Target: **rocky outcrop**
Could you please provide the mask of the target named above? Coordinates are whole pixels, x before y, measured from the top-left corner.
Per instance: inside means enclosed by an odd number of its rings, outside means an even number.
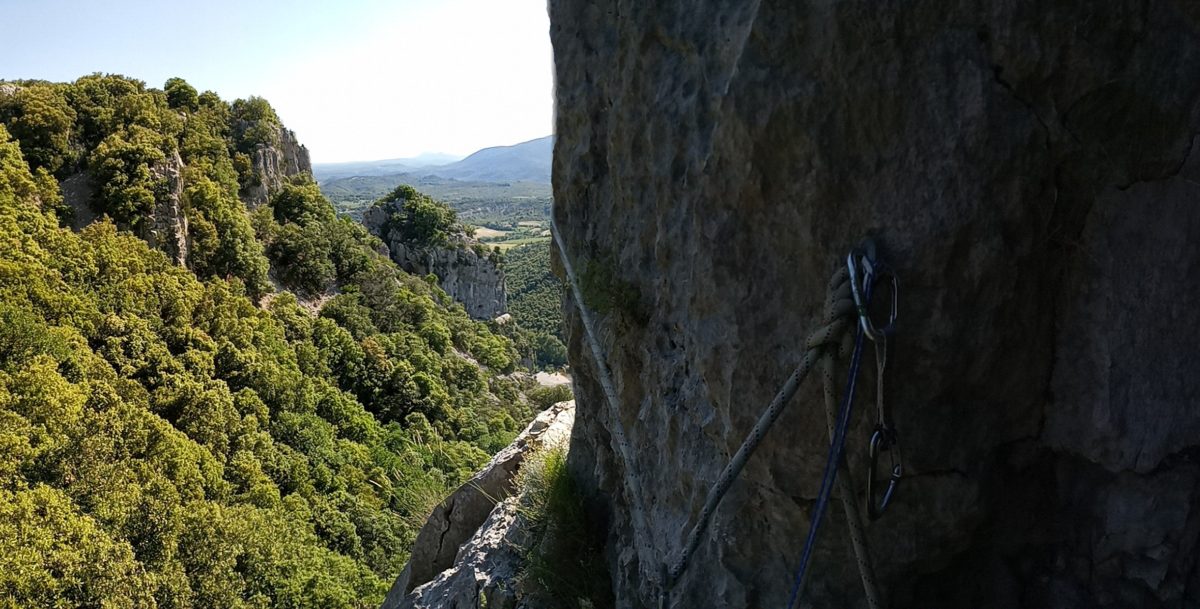
[[[526,531],[521,527],[514,493],[517,474],[526,459],[542,448],[566,442],[574,422],[575,402],[561,402],[541,413],[510,445],[495,456],[484,469],[437,506],[419,533],[412,549],[409,562],[388,593],[382,609],[473,609],[480,607],[512,609],[517,606],[515,579],[521,562],[519,550],[526,538]]]
[[[91,202],[95,189],[90,174],[86,171],[80,171],[73,174],[60,183],[60,190],[64,199],[64,203],[72,210],[72,226],[73,230],[79,230],[91,224],[95,219],[95,213],[91,207]]]
[[[1200,323],[1200,164],[1200,10],[1185,2],[1116,0],[1102,3],[753,1],[749,2],[638,3],[550,0],[558,101],[554,175],[555,215],[571,258],[597,298],[598,331],[619,397],[619,412],[609,415],[573,304],[569,308],[570,356],[579,406],[569,461],[609,525],[608,551],[619,608],[657,606],[661,565],[678,554],[706,492],[801,354],[801,342],[820,316],[825,283],[853,244],[873,233],[902,279],[900,327],[888,365],[887,400],[893,406],[908,471],[895,504],[866,534],[888,607],[1188,607],[1200,605],[1197,538],[1200,533],[1200,352],[1190,334]],[[729,492],[673,596],[673,607],[784,607],[828,447],[818,382],[809,380]],[[865,607],[841,511],[830,509],[814,559],[806,601],[817,607]],[[861,477],[870,419],[859,414],[848,438],[849,470]],[[633,457],[624,463],[612,443],[615,428],[625,431]]]
[[[161,250],[175,263],[181,266],[186,265],[189,248],[188,222],[183,206],[183,174],[184,164],[178,151],[174,151],[163,160],[149,168],[155,183],[155,201],[149,215],[137,230],[137,235],[152,247]],[[97,219],[96,212],[93,208],[93,200],[96,195],[96,186],[89,171],[78,171],[60,182],[60,189],[65,203],[72,211],[71,223],[74,230],[81,230]]]
[[[422,276],[432,273],[438,277],[440,287],[457,302],[461,303],[472,318],[483,320],[492,320],[504,313],[507,306],[507,296],[503,270],[483,248],[474,248],[477,243],[460,234],[454,236],[447,246],[420,246],[406,242],[400,232],[388,228],[388,219],[392,212],[392,203],[371,207],[364,214],[363,222],[370,232],[380,238],[388,248],[391,259],[407,272]]]
[[[188,252],[188,222],[182,207],[183,191],[182,169],[184,165],[178,151],[174,151],[166,161],[150,169],[156,179],[162,186],[162,192],[156,193],[154,209],[140,236],[153,247],[162,250],[177,264],[182,266],[186,264]]]
[[[267,202],[271,196],[278,192],[289,177],[303,173],[312,174],[311,160],[307,148],[299,143],[293,131],[282,127],[276,127],[277,133],[272,140],[275,144],[258,144],[251,153],[252,181],[240,193],[242,200],[252,209]]]
[[[529,543],[529,531],[524,528],[519,513],[519,498],[511,497],[498,503],[478,529],[461,547],[455,558],[454,566],[440,573],[431,581],[417,588],[397,605],[384,605],[385,609],[391,606],[418,609],[531,609],[525,601],[517,596],[517,580],[522,559],[519,549]]]

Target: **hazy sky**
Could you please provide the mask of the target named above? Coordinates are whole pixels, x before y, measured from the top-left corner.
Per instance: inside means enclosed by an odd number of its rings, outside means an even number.
[[[212,89],[228,100],[255,94],[267,98],[310,151],[315,162],[366,160],[412,156],[426,151],[465,154],[486,146],[512,144],[552,133],[553,73],[545,0],[192,0],[184,3],[149,0],[0,0],[0,79],[36,78],[64,82],[92,72],[122,73],[159,88],[172,76],[183,77],[199,90]]]

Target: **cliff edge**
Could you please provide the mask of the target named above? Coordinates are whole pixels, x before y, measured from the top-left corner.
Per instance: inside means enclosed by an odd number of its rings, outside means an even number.
[[[481,606],[496,609],[538,609],[543,605],[520,594],[523,555],[530,540],[529,527],[521,516],[518,493],[518,476],[528,460],[535,459],[538,452],[567,443],[574,421],[575,403],[569,401],[556,404],[539,414],[510,445],[495,455],[484,468],[434,508],[415,540],[409,561],[390,589],[381,609],[474,609]]]

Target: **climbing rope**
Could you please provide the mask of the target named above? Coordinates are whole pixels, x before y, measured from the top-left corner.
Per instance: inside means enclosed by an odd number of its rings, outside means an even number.
[[[824,391],[826,416],[830,439],[830,446],[819,492],[813,510],[808,533],[786,609],[792,609],[801,594],[820,527],[835,481],[839,482],[839,492],[844,509],[868,605],[872,609],[877,609],[880,605],[864,533],[843,457],[845,438],[851,416],[866,332],[862,326],[856,332],[846,387],[841,405],[834,420],[833,355],[828,350],[822,358],[825,374]],[[861,296],[854,285],[857,280],[854,265],[849,263],[851,283],[857,306]],[[866,298],[869,302],[872,287],[869,283],[865,288]],[[839,472],[844,475],[837,479]],[[858,307],[860,313],[865,309]]]
[[[882,401],[882,376],[886,355],[886,336],[893,330],[898,299],[898,286],[894,275],[876,261],[874,244],[869,240],[848,255],[846,267],[839,269],[829,283],[824,322],[805,341],[806,350],[798,366],[766,409],[707,495],[705,503],[676,562],[663,568],[660,608],[669,608],[671,591],[686,569],[719,503],[782,410],[819,357],[823,365],[826,413],[830,437],[830,449],[821,488],[815,505],[807,539],[788,603],[790,609],[800,597],[822,517],[839,470],[844,473],[838,487],[868,606],[877,609],[882,605],[877,587],[851,480],[842,457],[865,336],[875,344],[878,374],[877,397],[879,420],[877,430],[885,429],[892,443],[882,446],[885,451],[894,443],[895,435],[884,419]],[[856,314],[859,321],[843,403],[835,419],[834,368],[833,355],[842,338],[851,314]],[[892,309],[886,326],[878,329],[871,319],[867,308],[878,275],[891,278]],[[882,506],[875,506],[873,494],[867,493],[872,519],[882,513],[891,497],[901,470],[894,467],[893,477]],[[873,439],[872,450],[872,471],[868,473],[869,480],[873,479],[876,447]]]
[[[616,445],[624,465],[628,480],[625,485],[633,496],[632,504],[640,507],[630,509],[636,521],[635,526],[640,526],[641,532],[635,531],[635,539],[649,539],[646,534],[649,530],[640,506],[646,505],[642,500],[640,488],[636,481],[640,479],[635,474],[632,452],[622,426],[619,408],[619,402],[603,350],[596,337],[592,315],[586,306],[569,255],[557,226],[554,214],[551,213],[550,223],[552,235],[559,250],[561,262],[567,275],[574,299],[585,331],[584,338],[592,354],[592,358],[598,373],[598,378],[608,406],[608,417],[612,424],[609,433]]]
[[[764,411],[741,446],[726,466],[709,492],[699,515],[677,560],[667,570],[665,579],[662,606],[667,606],[669,591],[683,574],[709,525],[714,511],[751,456],[760,444],[767,431],[779,417],[784,407],[795,394],[803,381],[828,345],[838,345],[848,323],[849,314],[855,310],[848,283],[848,273],[846,269],[840,269],[831,280],[828,287],[832,308],[826,312],[824,323],[810,334],[805,341],[806,350],[799,364]]]
[[[822,363],[826,417],[830,436],[829,456],[787,609],[791,609],[801,593],[820,523],[839,470],[838,492],[845,512],[869,609],[878,609],[882,606],[874,578],[861,518],[854,497],[853,484],[842,457],[865,336],[875,344],[877,368],[877,410],[879,421],[871,440],[867,500],[871,520],[878,518],[891,500],[902,471],[895,452],[890,452],[893,460],[892,477],[881,504],[875,501],[873,478],[878,452],[889,452],[896,445],[895,433],[885,419],[882,396],[882,379],[886,358],[886,338],[895,322],[898,289],[894,274],[882,273],[891,278],[892,311],[885,328],[874,326],[867,309],[879,269],[873,244],[869,241],[849,254],[846,267],[838,269],[828,284],[824,323],[807,336],[801,361],[762,413],[749,434],[713,485],[676,561],[662,566],[660,609],[669,608],[671,591],[688,567],[718,505],[815,364]],[[582,292],[553,213],[550,225],[584,329],[585,336],[609,410],[610,432],[628,472],[633,473],[634,460],[619,418],[619,402],[604,353],[594,330],[594,321],[583,300]],[[847,387],[835,421],[834,354],[839,349],[850,321],[858,317]],[[628,480],[625,485],[633,495],[633,504],[641,507],[640,486]],[[642,531],[649,531],[641,508],[630,509]],[[635,532],[635,538],[646,538]]]
[[[822,483],[813,510],[805,543],[786,609],[792,609],[801,594],[806,579],[807,569],[833,486],[837,472],[841,468],[845,436],[847,430],[853,403],[853,393],[863,346],[863,334],[861,330],[856,333],[854,350],[851,360],[847,390],[832,431],[828,456],[822,479]],[[860,568],[867,564],[862,557],[858,557]],[[860,573],[865,582],[874,580]],[[869,602],[874,596],[871,592],[867,592]]]
[[[823,358],[825,411],[830,440],[830,451],[801,560],[787,607],[792,608],[802,592],[810,557],[815,545],[816,537],[835,479],[837,485],[868,606],[877,609],[882,606],[866,542],[862,519],[855,501],[854,484],[843,457],[845,436],[851,412],[865,336],[874,344],[876,358],[876,411],[878,419],[869,448],[870,462],[867,478],[866,502],[870,519],[877,520],[889,504],[902,473],[897,450],[889,453],[893,460],[892,476],[882,502],[875,502],[874,485],[876,460],[880,451],[890,451],[896,444],[896,436],[887,419],[883,399],[883,383],[887,352],[887,336],[893,331],[898,309],[898,281],[895,274],[877,260],[874,242],[868,240],[848,255],[846,268],[859,322],[856,333],[846,389],[841,407],[835,410],[836,397],[833,392],[834,366],[833,354],[827,351]],[[888,278],[891,306],[887,324],[882,328],[875,327],[868,308],[876,282]],[[830,301],[827,311],[834,305]]]

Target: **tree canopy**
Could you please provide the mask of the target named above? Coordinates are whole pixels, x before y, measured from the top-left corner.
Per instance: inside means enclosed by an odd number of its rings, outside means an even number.
[[[444,245],[452,234],[460,230],[455,212],[446,205],[418,191],[409,185],[403,184],[393,190],[375,204],[394,210],[387,222],[387,230],[396,230],[404,241],[420,246],[437,245]]]

